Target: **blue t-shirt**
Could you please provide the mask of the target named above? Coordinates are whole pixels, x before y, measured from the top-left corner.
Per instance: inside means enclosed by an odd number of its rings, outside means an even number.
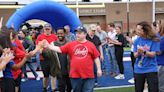
[[[164,65],[164,36],[160,37],[160,50],[162,53],[161,54],[157,56],[157,59],[158,65]]]
[[[137,73],[146,73],[153,72],[157,72],[157,61],[156,56],[154,57],[149,57],[140,55],[140,56],[137,57],[136,60],[134,68],[134,72]],[[135,40],[134,45],[134,52],[138,52],[137,51],[138,46],[140,46],[144,47],[145,51],[158,52],[160,51],[160,46],[159,42],[157,42],[147,39],[141,38],[143,37],[139,37]],[[140,66],[140,61],[142,61],[142,66]]]
[[[12,70],[11,67],[15,64],[13,60],[11,60],[6,66],[6,67],[3,73],[4,73],[4,78],[13,78]]]

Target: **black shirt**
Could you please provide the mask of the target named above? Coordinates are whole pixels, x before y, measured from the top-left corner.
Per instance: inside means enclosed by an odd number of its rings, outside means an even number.
[[[87,33],[86,40],[87,38],[87,40],[92,42],[96,47],[98,51],[100,51],[99,48],[99,47],[101,44],[101,42],[98,36],[94,35],[92,39]]]
[[[62,75],[68,75],[69,70],[68,67],[69,63],[68,56],[67,54],[58,53],[58,55],[61,67],[61,71]],[[69,41],[66,41],[62,43],[58,41],[54,42],[54,45],[57,46],[62,46],[68,42]]]
[[[124,38],[123,34],[117,34],[116,36],[116,40],[117,40],[123,44],[121,45],[115,45],[115,48],[118,49],[123,49],[125,42],[125,36]]]

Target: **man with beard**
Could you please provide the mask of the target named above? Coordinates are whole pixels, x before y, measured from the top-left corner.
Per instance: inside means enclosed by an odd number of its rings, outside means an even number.
[[[57,77],[58,81],[58,88],[60,92],[66,92],[64,91],[68,92],[71,92],[72,89],[70,80],[69,75],[69,66],[68,62],[69,64],[69,59],[67,54],[64,54],[58,53],[59,60],[61,68],[59,69],[61,69],[60,72]],[[68,42],[68,41],[65,37],[65,29],[63,28],[59,28],[57,31],[57,35],[58,39],[55,43],[54,41],[54,45],[58,46],[62,46]]]

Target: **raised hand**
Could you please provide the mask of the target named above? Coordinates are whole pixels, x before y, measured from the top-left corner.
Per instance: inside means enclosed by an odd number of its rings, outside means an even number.
[[[10,60],[14,59],[14,56],[12,52],[7,52],[9,53],[3,53],[1,57],[1,61],[4,62],[8,63]]]
[[[47,46],[47,48],[52,50],[54,47],[54,43],[53,42]]]
[[[36,47],[31,53],[36,54],[38,52],[40,52],[44,49],[42,48],[46,48],[48,45],[48,44],[47,40],[42,40],[44,41],[40,41]]]
[[[32,51],[28,53],[26,53],[26,58],[30,58],[36,54]]]
[[[39,48],[46,48],[48,45],[48,41],[47,40],[43,40],[39,42],[38,45]]]

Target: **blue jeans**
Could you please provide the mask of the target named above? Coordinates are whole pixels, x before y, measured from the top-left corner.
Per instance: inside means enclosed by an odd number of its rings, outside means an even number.
[[[26,69],[26,65],[28,65],[28,66],[34,75],[36,79],[38,76],[38,75],[35,70],[31,63],[27,62],[22,68],[22,72],[23,72],[25,78],[28,78]]]
[[[36,62],[38,66],[36,67],[41,68],[40,61],[40,53],[38,51],[36,54]]]
[[[82,78],[71,78],[71,85],[72,83],[73,92],[93,92],[94,85],[95,81],[94,78],[80,79]]]
[[[109,67],[106,67],[110,65],[108,64],[109,62],[109,56],[108,52],[109,48],[107,44],[106,44],[102,46],[103,51],[104,61],[101,61],[101,67],[102,71],[107,72],[105,73],[109,72]]]
[[[110,68],[111,66],[110,71],[116,73],[118,72],[118,67],[116,58],[115,53],[115,47],[113,46],[109,46],[109,53],[108,51],[109,54],[110,66]]]

